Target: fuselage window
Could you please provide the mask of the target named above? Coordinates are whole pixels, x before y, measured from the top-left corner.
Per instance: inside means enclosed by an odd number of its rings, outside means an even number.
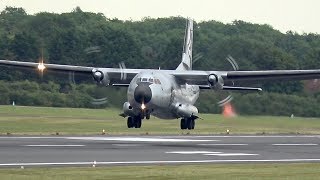
[[[154,80],[151,78],[149,80],[150,83],[153,83]]]
[[[142,82],[148,82],[148,79],[146,78],[142,78]]]

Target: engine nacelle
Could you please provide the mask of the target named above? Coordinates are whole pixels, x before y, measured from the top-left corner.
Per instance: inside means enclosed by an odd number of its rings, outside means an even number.
[[[176,114],[181,117],[184,117],[188,118],[192,116],[196,116],[198,114],[198,110],[195,106],[187,104],[185,104],[177,103],[175,106]]]
[[[97,69],[93,69],[92,72],[93,79],[99,84],[106,86],[108,86],[110,82],[110,81],[109,77],[107,73],[103,73],[102,71]]]
[[[126,116],[135,116],[136,115],[132,107],[129,102],[125,102],[123,105],[123,111]]]
[[[208,82],[209,86],[213,89],[222,89],[224,84],[223,78],[221,76],[214,74],[210,74],[208,77]]]

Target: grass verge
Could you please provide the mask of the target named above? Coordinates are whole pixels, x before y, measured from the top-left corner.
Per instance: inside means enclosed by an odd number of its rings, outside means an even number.
[[[233,118],[225,118],[220,115],[212,114],[203,114],[199,115],[205,120],[197,120],[196,125],[196,129],[192,131],[184,130],[180,130],[179,120],[163,120],[152,117],[150,120],[144,120],[141,129],[128,129],[126,126],[126,119],[119,116],[120,110],[112,109],[92,109],[70,108],[33,107],[32,107],[14,106],[0,106],[0,134],[4,135],[8,134],[19,135],[51,135],[53,134],[68,135],[72,134],[77,135],[94,135],[101,134],[103,129],[109,134],[113,134],[117,135],[124,134],[139,134],[143,135],[164,134],[173,134],[177,135],[184,134],[225,134],[228,128],[231,134],[276,134],[280,133],[287,134],[320,134],[320,118],[303,118],[297,117],[293,118],[287,117],[257,116],[241,116]]]
[[[67,167],[59,168],[43,168],[9,169],[0,169],[0,175],[1,179],[31,179],[35,180],[54,179],[105,179],[103,180],[112,179],[153,179],[157,180],[164,179],[213,179],[258,179],[291,179],[295,180],[306,179],[319,179],[320,173],[320,163],[303,164],[296,163],[298,164],[226,164],[204,165],[165,165],[143,166],[122,166],[100,167],[93,168],[85,167],[71,168]]]

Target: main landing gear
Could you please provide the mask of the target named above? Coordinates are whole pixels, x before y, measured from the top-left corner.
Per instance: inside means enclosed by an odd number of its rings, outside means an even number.
[[[182,118],[180,123],[180,127],[182,130],[187,129],[192,130],[190,129],[194,129],[195,125],[195,119],[193,118]]]

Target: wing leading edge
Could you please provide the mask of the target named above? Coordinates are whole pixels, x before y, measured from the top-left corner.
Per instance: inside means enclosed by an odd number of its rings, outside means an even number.
[[[104,79],[103,83],[104,85],[127,86],[135,75],[139,73],[142,69],[131,69],[109,68],[92,67],[80,66],[66,65],[54,64],[50,64],[30,62],[16,61],[4,60],[0,60],[0,66],[13,67],[13,68],[24,69],[35,70],[37,71],[66,73],[73,72],[79,74],[87,75],[89,76],[93,76],[94,79],[99,78]],[[97,71],[102,74],[99,75],[104,77],[95,77],[95,72],[98,72]]]
[[[70,71],[74,72],[90,74],[94,68],[93,67],[77,66],[66,65],[52,64],[43,64],[45,68],[44,70],[54,71],[63,72],[70,72]],[[0,65],[3,66],[20,68],[33,70],[37,70],[41,64],[41,63],[30,62],[16,61],[4,60],[0,60]]]
[[[317,70],[279,70],[259,71],[235,71],[227,72],[226,80],[230,80],[258,80],[298,80],[315,79],[320,78],[320,69],[315,69]]]

